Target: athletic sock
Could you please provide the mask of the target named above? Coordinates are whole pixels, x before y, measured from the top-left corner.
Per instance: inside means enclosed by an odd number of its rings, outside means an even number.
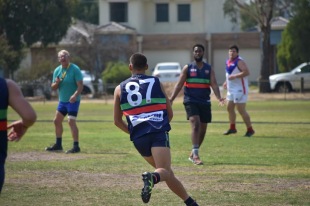
[[[152,173],[153,183],[156,184],[160,182],[160,177],[159,173],[155,172]]]
[[[246,131],[250,132],[254,132],[253,128],[252,127],[252,126],[246,129],[248,130]]]
[[[194,201],[196,200],[193,200],[190,196],[188,199],[183,202],[188,206],[198,206],[198,204]]]
[[[56,137],[56,145],[61,146],[62,146],[62,137]]]
[[[75,147],[79,147],[79,142],[74,142],[73,145]]]
[[[230,130],[236,130],[236,125],[234,124],[230,124]]]
[[[193,156],[199,156],[199,145],[193,145],[192,152]]]

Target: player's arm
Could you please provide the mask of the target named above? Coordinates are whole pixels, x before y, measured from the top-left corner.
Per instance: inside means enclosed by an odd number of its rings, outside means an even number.
[[[182,88],[183,88],[184,82],[185,82],[187,77],[188,65],[185,65],[182,70],[179,78],[169,99],[171,103],[172,105],[172,103],[179,93]]]
[[[243,60],[239,60],[238,63],[238,68],[240,72],[240,73],[232,75],[229,76],[229,79],[232,80],[238,78],[242,78],[247,76],[251,74],[250,73],[249,70],[246,64]]]
[[[171,105],[171,104],[167,96],[164,88],[162,84],[160,83],[161,88],[165,96],[166,100],[166,107],[168,115],[169,121],[170,122],[172,120],[173,116],[173,111]]]
[[[223,105],[225,101],[225,98],[222,98],[221,95],[219,87],[216,79],[214,70],[212,69],[211,68],[210,80],[210,84],[213,91],[215,95],[218,100],[220,105]]]
[[[56,71],[54,71],[53,76],[53,78],[51,86],[52,90],[57,90],[61,81],[61,79],[57,76],[56,75]]]
[[[123,114],[120,107],[120,93],[121,95],[120,85],[119,85],[115,88],[114,95],[114,124],[123,131],[129,134],[128,127],[127,123],[122,119],[123,115]]]
[[[83,81],[81,80],[76,82],[77,86],[77,89],[74,93],[70,98],[69,101],[70,103],[74,103],[76,101],[77,97],[77,96],[81,94],[83,89]]]
[[[20,89],[16,83],[14,81],[7,79],[7,82],[9,94],[9,104],[17,113],[21,118],[21,120],[18,120],[10,124],[7,128],[12,130],[8,133],[8,139],[12,141],[17,141],[26,133],[27,129],[35,123],[37,117],[35,112],[32,107],[29,103],[24,97]]]

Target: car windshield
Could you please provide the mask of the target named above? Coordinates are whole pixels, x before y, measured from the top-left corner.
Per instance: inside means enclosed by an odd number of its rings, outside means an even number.
[[[166,65],[164,66],[160,66],[159,65],[158,70],[164,71],[162,70],[178,70],[178,66],[176,65]]]

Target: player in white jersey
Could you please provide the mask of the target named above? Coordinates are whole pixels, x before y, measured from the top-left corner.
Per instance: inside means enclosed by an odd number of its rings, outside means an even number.
[[[226,135],[237,133],[236,124],[236,116],[235,107],[243,119],[247,130],[244,136],[251,137],[255,132],[252,127],[250,117],[246,110],[246,104],[248,97],[248,77],[250,73],[248,68],[246,64],[240,56],[239,58],[239,49],[237,45],[233,45],[229,47],[229,57],[226,63],[226,80],[223,85],[224,89],[227,89],[227,96],[226,98],[228,102],[227,105],[227,109],[229,116],[230,128],[223,134]]]

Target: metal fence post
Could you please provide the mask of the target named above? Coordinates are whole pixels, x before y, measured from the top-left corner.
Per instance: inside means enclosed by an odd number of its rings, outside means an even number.
[[[300,93],[303,93],[304,89],[304,79],[305,78],[301,77],[301,78],[300,84],[301,83],[300,87],[301,85],[300,89]]]

